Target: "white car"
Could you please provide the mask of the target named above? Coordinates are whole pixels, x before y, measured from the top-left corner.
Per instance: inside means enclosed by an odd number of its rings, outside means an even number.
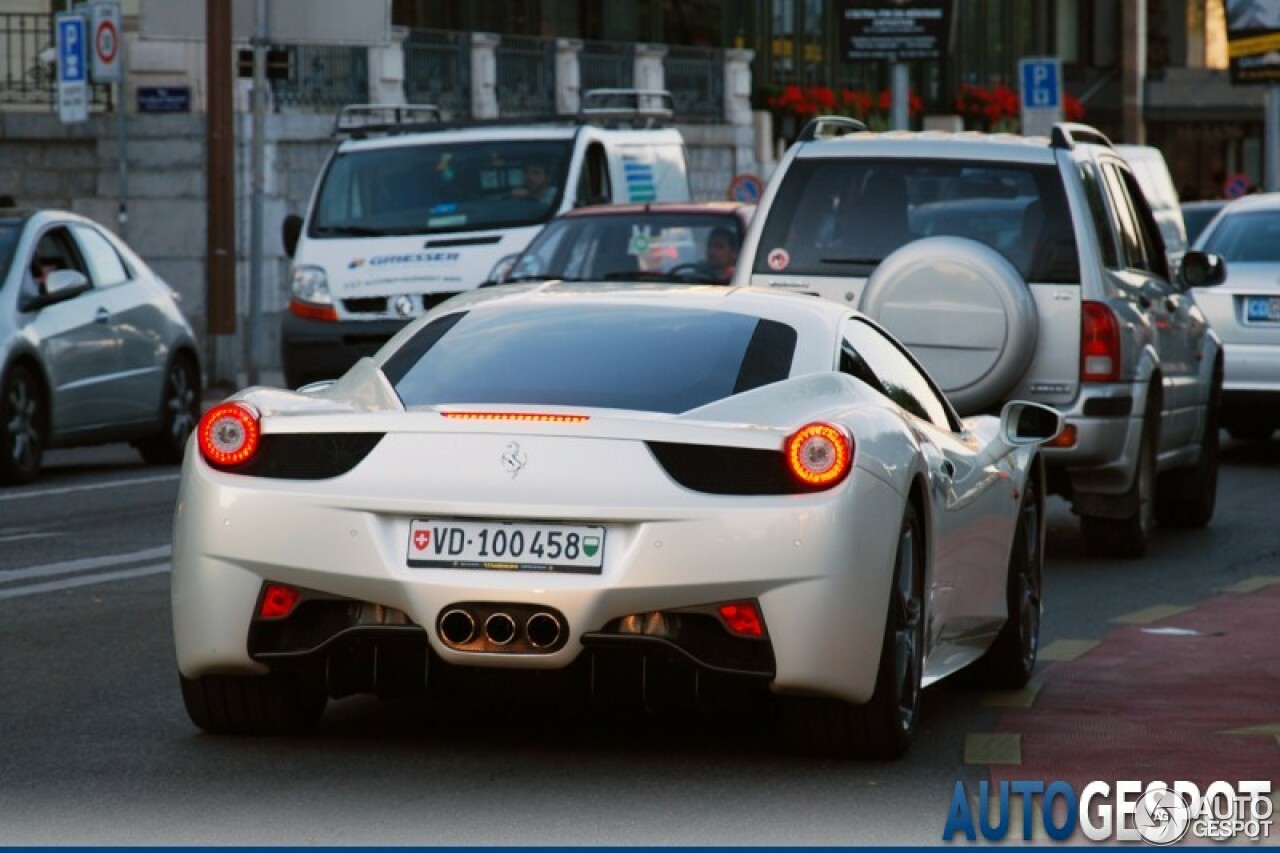
[[[1034,666],[1041,609],[1044,473],[1038,444],[1058,434],[1062,417],[1049,407],[1015,401],[994,415],[960,420],[916,361],[887,333],[855,311],[824,300],[741,287],[553,283],[478,290],[423,316],[336,382],[298,391],[247,389],[205,414],[185,462],[175,521],[171,606],[186,711],[198,727],[218,733],[284,733],[313,727],[330,697],[431,688],[454,696],[487,681],[511,690],[530,675],[608,699],[633,691],[646,708],[745,686],[779,695],[785,730],[799,748],[828,753],[896,757],[915,727],[921,688],[976,662],[990,684],[1022,685]]]

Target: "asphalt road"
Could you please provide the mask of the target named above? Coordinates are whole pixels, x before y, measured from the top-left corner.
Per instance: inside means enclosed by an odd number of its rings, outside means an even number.
[[[294,739],[221,738],[200,734],[187,720],[178,694],[168,608],[168,559],[178,470],[144,467],[127,446],[51,453],[44,477],[34,486],[0,492],[0,844],[727,844],[938,844],[954,783],[987,778],[987,766],[963,762],[966,735],[993,731],[999,712],[979,693],[941,684],[925,693],[921,730],[906,760],[893,763],[838,762],[792,756],[774,736],[767,717],[641,720],[560,715],[553,710],[529,711],[515,695],[505,705],[466,712],[361,698],[334,702],[314,735]],[[1226,440],[1217,518],[1205,532],[1160,531],[1145,561],[1103,561],[1086,558],[1073,517],[1055,500],[1050,519],[1043,641],[1098,638],[1115,629],[1115,617],[1153,605],[1190,605],[1239,580],[1275,571],[1280,540],[1275,514],[1280,444],[1240,444]]]

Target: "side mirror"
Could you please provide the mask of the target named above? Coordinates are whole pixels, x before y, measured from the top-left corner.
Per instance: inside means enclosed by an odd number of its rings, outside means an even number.
[[[71,299],[91,289],[92,285],[80,271],[68,269],[51,271],[46,277],[42,293],[22,301],[20,309],[24,311],[33,311]]]
[[[1057,409],[1037,403],[1022,401],[1012,401],[1003,407],[1000,417],[1000,435],[1007,444],[1017,447],[1043,443],[1054,439],[1063,430],[1064,420],[1062,415]]]
[[[1221,284],[1226,278],[1226,262],[1221,256],[1200,251],[1188,251],[1182,259],[1180,271],[1180,278],[1188,287],[1207,287]]]
[[[282,241],[287,256],[293,259],[302,231],[303,219],[295,214],[288,214],[282,222]]]
[[[499,284],[504,282],[511,273],[520,254],[509,254],[499,259],[492,268],[484,284]]]

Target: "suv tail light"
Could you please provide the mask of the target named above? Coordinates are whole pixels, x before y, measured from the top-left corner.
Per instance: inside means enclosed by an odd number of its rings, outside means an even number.
[[[1119,325],[1113,312],[1106,304],[1094,301],[1084,301],[1082,305],[1081,364],[1081,382],[1116,382],[1120,376],[1121,348]]]

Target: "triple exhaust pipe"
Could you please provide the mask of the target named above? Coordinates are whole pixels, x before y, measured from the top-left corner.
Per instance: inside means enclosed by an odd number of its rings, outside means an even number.
[[[445,644],[454,649],[468,651],[543,653],[554,651],[561,646],[566,635],[563,616],[548,610],[506,605],[475,605],[455,605],[443,611],[438,620],[438,632]]]

